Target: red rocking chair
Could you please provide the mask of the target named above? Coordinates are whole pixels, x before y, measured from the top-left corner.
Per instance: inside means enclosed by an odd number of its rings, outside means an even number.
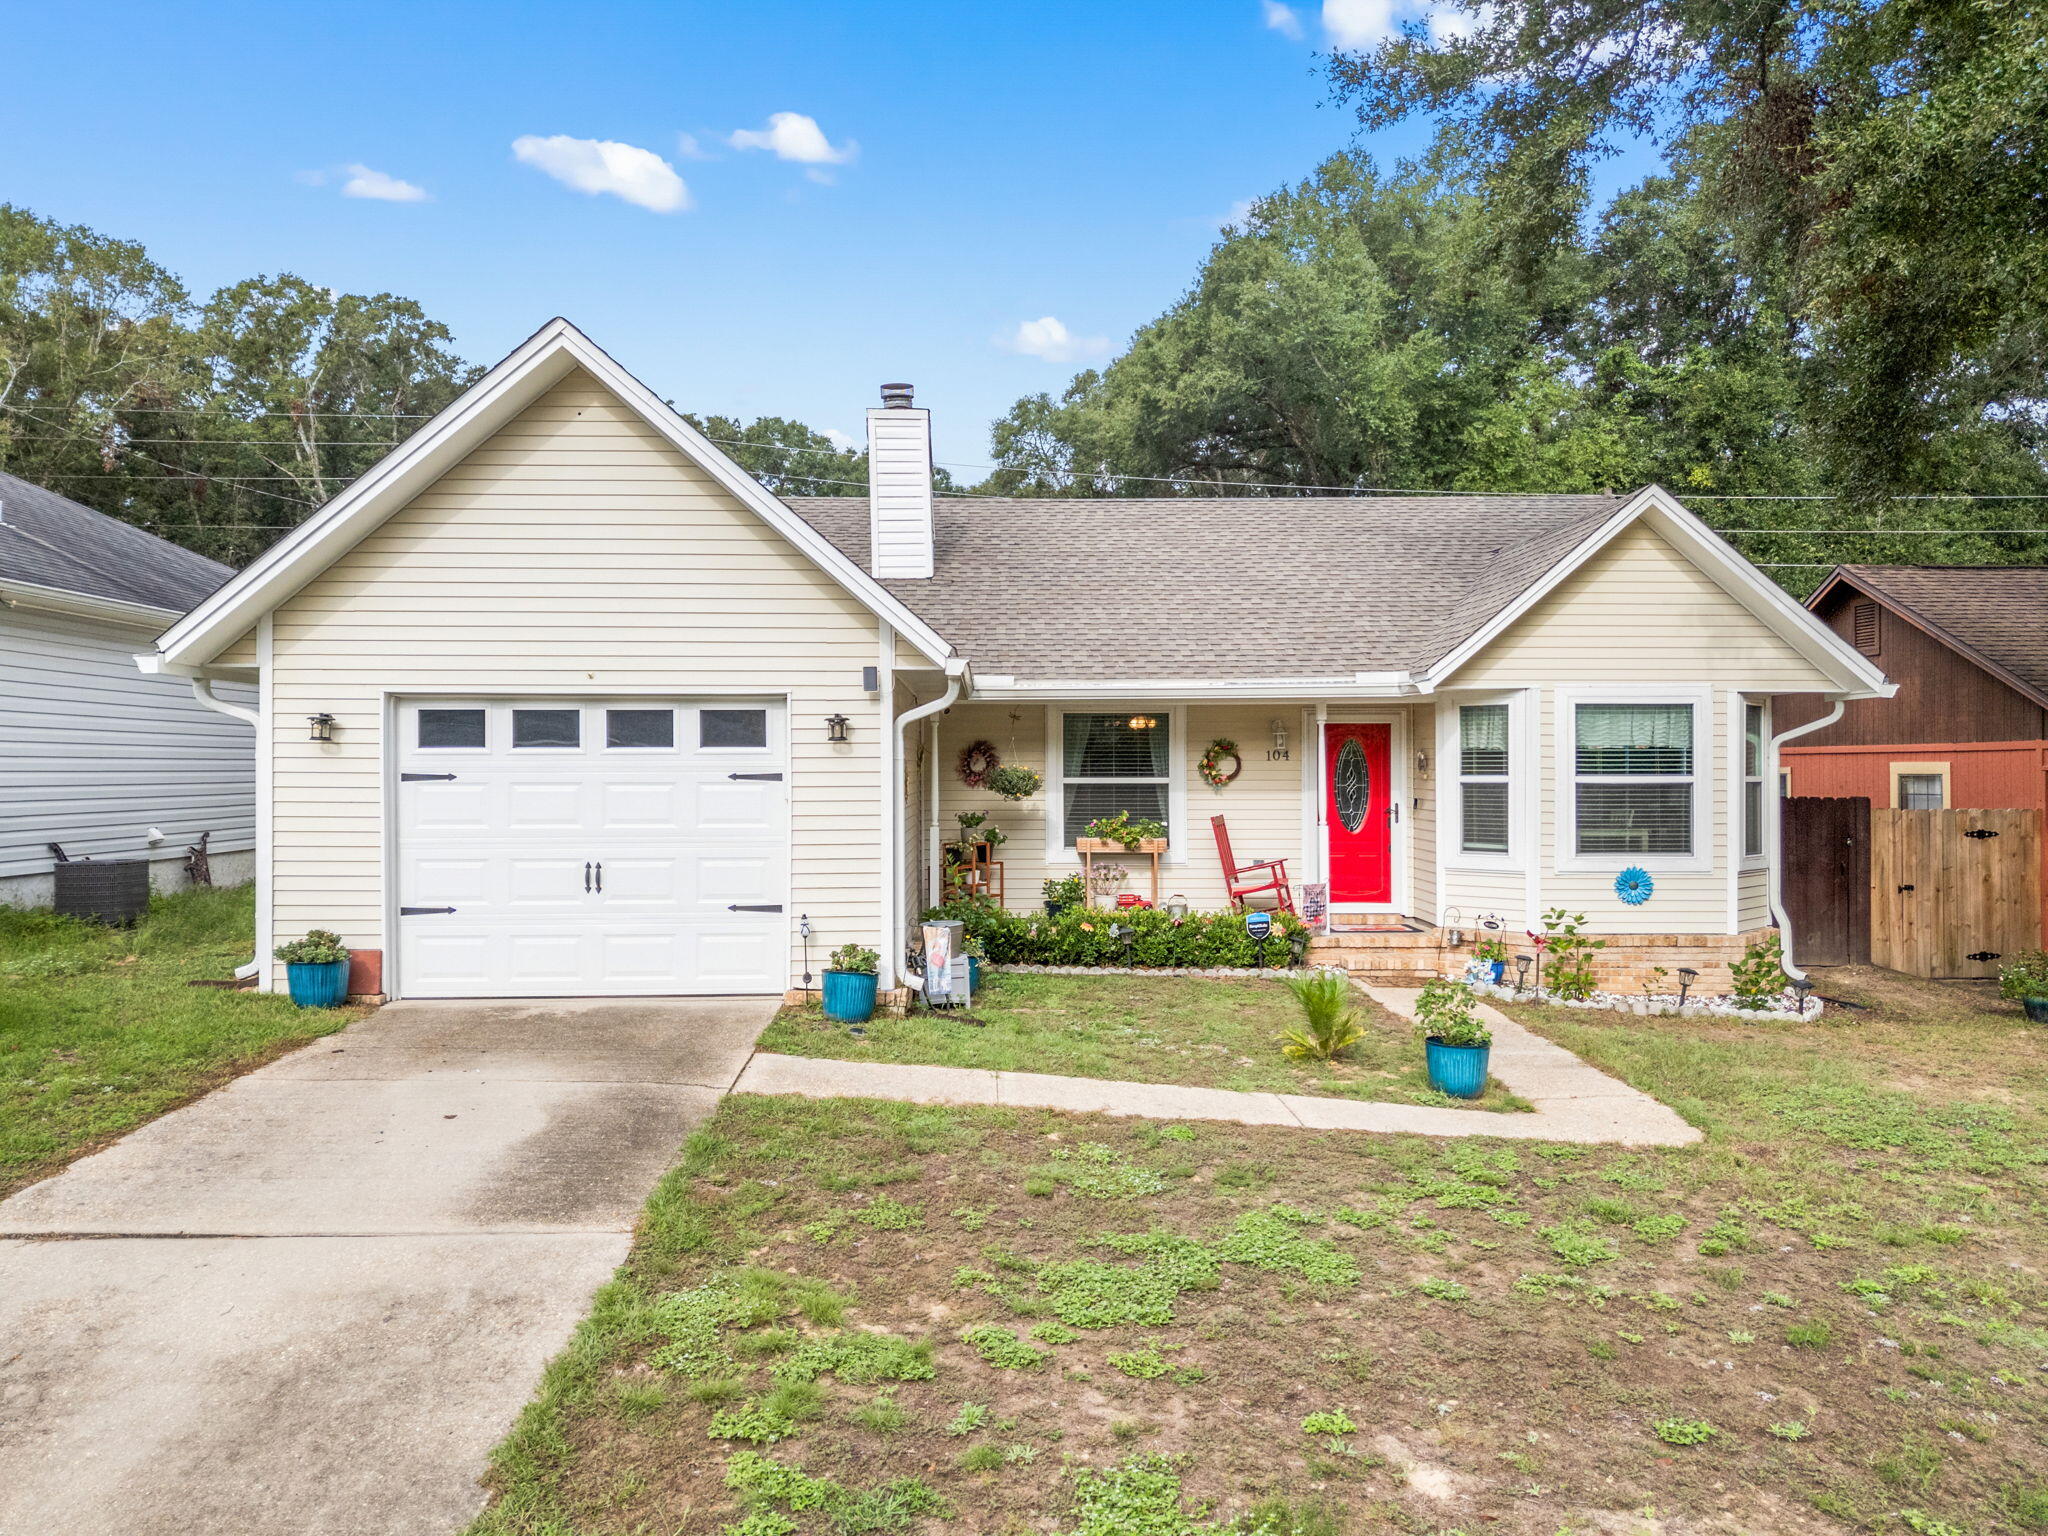
[[[1230,900],[1234,909],[1243,911],[1246,896],[1272,892],[1276,910],[1292,914],[1295,910],[1287,874],[1285,859],[1268,860],[1240,866],[1235,861],[1224,816],[1218,815],[1210,820]]]

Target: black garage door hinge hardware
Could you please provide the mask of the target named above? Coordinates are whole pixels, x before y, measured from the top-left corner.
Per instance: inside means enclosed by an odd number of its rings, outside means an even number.
[[[784,776],[781,772],[733,772],[728,774],[729,780],[776,781],[782,781]]]
[[[452,906],[433,907],[421,906],[401,906],[399,915],[425,915],[454,913],[457,909]]]
[[[435,781],[453,781],[457,776],[453,773],[426,773],[402,772],[400,776],[402,782]]]
[[[767,912],[781,913],[784,909],[783,904],[728,904],[727,910],[732,911]]]

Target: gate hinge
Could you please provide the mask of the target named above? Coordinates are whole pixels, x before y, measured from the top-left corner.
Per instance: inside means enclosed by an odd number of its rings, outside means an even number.
[[[1975,828],[1964,831],[1963,836],[1974,839],[1985,839],[1994,838],[2000,835],[1998,831],[1986,828]]]
[[[2002,956],[2002,952],[1980,951],[1969,954],[1965,957],[1974,962],[1984,963],[1999,960]]]

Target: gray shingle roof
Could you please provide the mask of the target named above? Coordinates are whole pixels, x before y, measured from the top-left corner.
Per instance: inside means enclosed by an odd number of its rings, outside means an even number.
[[[2048,704],[2048,567],[1953,567],[1844,565],[1836,572],[1848,583],[1912,615],[1945,640],[2004,671]]]
[[[232,576],[232,569],[12,475],[0,471],[0,578],[79,594],[186,612]]]
[[[1609,495],[1459,497],[1151,499],[941,499],[937,505],[935,578],[881,583],[969,659],[980,674],[1040,679],[1325,677],[1424,668],[1457,647],[1619,509],[1625,498]],[[787,504],[865,571],[869,565],[868,505],[865,497],[787,498]]]

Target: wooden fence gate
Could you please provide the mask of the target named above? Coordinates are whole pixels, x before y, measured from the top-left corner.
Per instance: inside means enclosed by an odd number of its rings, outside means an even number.
[[[2040,880],[2041,811],[2033,810],[1902,810],[1878,808],[1871,812],[1871,959],[1875,964],[1928,978],[1995,977],[2000,961],[2038,946],[2041,929]]]
[[[1792,929],[1794,955],[1800,965],[1868,964],[1871,960],[1871,806],[1865,797],[1790,797],[1781,801],[1782,894]]]

